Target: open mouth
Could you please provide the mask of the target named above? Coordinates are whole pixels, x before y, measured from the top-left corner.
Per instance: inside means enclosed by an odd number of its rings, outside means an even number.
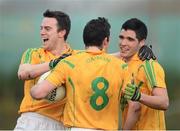
[[[44,42],[46,42],[50,39],[46,38],[48,39],[43,39]]]

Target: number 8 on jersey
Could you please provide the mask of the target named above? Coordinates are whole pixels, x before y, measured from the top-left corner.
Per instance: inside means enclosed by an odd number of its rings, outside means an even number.
[[[109,99],[106,93],[106,92],[109,87],[109,82],[103,77],[97,77],[97,78],[93,80],[91,85],[94,92],[90,99],[90,103],[93,109],[97,110],[98,111],[102,110],[108,103],[109,101]],[[97,104],[98,100],[99,98],[100,100],[100,96],[102,98],[102,102],[101,104]]]

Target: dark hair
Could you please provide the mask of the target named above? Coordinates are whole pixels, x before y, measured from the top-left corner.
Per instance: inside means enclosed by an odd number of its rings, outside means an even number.
[[[111,28],[110,24],[109,24],[107,19],[103,17],[98,17],[98,19],[93,19],[87,23],[85,27],[84,26],[83,37],[84,43],[86,47],[91,46],[96,46],[101,47],[102,45],[103,40],[107,37],[109,40],[110,32],[110,26]]]
[[[70,17],[65,13],[61,11],[54,11],[46,10],[43,14],[44,17],[55,18],[57,20],[58,26],[57,24],[58,28],[58,31],[65,30],[66,30],[66,33],[64,37],[65,41],[67,39],[71,26],[71,24]]]
[[[140,20],[136,18],[133,18],[128,20],[123,24],[121,29],[128,30],[128,29],[131,30],[135,31],[136,35],[136,38],[140,41],[147,38],[147,31],[148,33],[146,25]]]

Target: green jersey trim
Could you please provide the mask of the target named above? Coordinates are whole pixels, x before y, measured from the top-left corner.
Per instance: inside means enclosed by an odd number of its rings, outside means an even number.
[[[28,49],[25,54],[24,61],[24,63],[30,63],[32,59],[31,58],[31,54],[32,56],[33,49]]]
[[[75,66],[75,65],[70,62],[66,60],[62,60],[62,62],[66,63],[69,67],[73,69]]]
[[[146,77],[148,80],[152,88],[157,85],[157,81],[156,80],[154,68],[153,63],[154,61],[151,62],[147,60],[146,59],[145,64],[141,65],[138,70],[139,72],[140,68],[143,68],[145,72],[146,76]]]

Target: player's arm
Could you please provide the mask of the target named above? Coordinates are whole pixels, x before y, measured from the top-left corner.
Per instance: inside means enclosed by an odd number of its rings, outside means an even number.
[[[66,64],[63,62],[59,62],[57,65],[43,81],[37,84],[31,88],[30,93],[33,98],[38,100],[41,99],[45,98],[50,92],[56,88],[61,88],[61,85],[65,83],[66,79],[67,68],[67,64]],[[69,70],[69,67],[68,68]]]
[[[71,55],[72,54],[64,54],[59,57],[50,61],[51,62],[47,62],[40,64],[20,64],[18,72],[18,78],[22,80],[26,80],[35,78],[43,74],[51,69],[52,69],[56,66],[58,62],[67,57]]]
[[[45,80],[43,80],[43,81],[37,84],[31,88],[30,93],[32,97],[33,98],[37,100],[40,100],[46,97],[52,90],[56,88],[55,85],[51,84],[49,81]]]
[[[47,63],[37,64],[20,64],[18,71],[18,78],[22,80],[26,80],[35,78],[50,70],[49,66],[49,62],[45,62]]]
[[[139,102],[128,101],[128,110],[126,120],[123,126],[123,130],[130,130],[134,127],[138,120],[140,116],[141,106]]]
[[[139,101],[140,102],[143,104],[144,104],[152,108],[156,109],[167,110],[167,109],[169,105],[169,100],[167,92],[167,89],[166,88],[156,87],[155,87],[152,92],[152,96],[151,96],[141,93],[141,97]]]
[[[140,92],[137,86],[133,84],[128,84],[126,88],[125,89],[125,98],[129,100],[136,101],[138,101],[145,105],[155,109],[164,110],[166,110],[168,108],[169,104],[169,100],[167,92],[167,89],[165,88],[158,87],[154,87],[154,89],[152,91],[152,95],[148,95]]]

